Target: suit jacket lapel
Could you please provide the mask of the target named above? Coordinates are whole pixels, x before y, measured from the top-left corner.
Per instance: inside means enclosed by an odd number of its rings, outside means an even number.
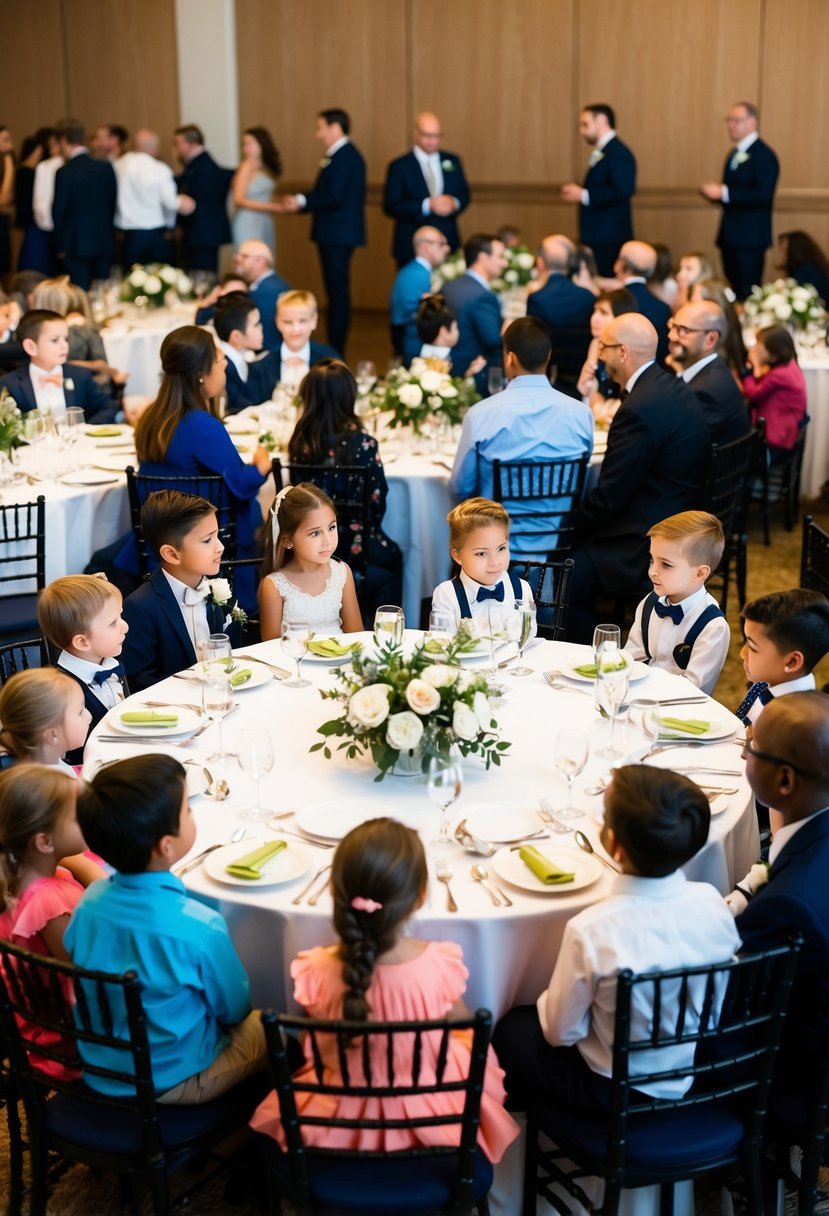
[[[208,600],[206,604],[208,624],[212,633],[219,633],[224,632],[224,621],[226,613],[224,607],[213,603]]]
[[[26,410],[32,410],[37,408],[33,385],[30,374],[27,368],[23,368],[18,375],[17,382],[11,392],[11,393],[17,400],[22,412]],[[25,410],[22,408],[25,403]]]
[[[195,662],[195,652],[193,643],[187,630],[181,610],[160,566],[151,577],[154,590],[159,599],[164,612],[171,624],[176,635],[179,639],[188,654],[192,653]]]

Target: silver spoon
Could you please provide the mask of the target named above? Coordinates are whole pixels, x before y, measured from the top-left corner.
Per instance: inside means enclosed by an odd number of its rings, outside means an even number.
[[[577,844],[584,852],[593,856],[609,869],[616,874],[620,872],[616,866],[602,856],[595,850],[587,837],[580,831],[576,831],[574,835]]]
[[[212,774],[205,766],[202,770],[208,782],[208,787],[204,792],[206,797],[214,798],[217,801],[223,801],[229,796],[230,788],[227,782],[224,778],[219,778],[216,782],[214,788],[214,780]]]
[[[487,869],[479,864],[474,864],[471,869],[471,875],[475,881],[479,882],[489,894],[495,906],[500,906],[498,896],[505,906],[513,906],[513,902],[498,884],[491,880]]]
[[[594,785],[585,788],[584,792],[589,795],[594,796],[602,794],[606,789],[608,784],[605,778],[600,776],[596,781]]]

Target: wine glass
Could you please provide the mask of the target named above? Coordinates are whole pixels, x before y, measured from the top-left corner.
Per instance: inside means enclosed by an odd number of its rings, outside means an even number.
[[[631,699],[628,710],[628,751],[632,753],[641,753],[651,748],[657,741],[661,726],[659,704],[656,700],[643,698]]]
[[[367,360],[357,361],[355,377],[358,389],[358,393],[360,397],[367,397],[377,380],[377,375],[374,362]]]
[[[630,653],[621,649],[613,642],[604,642],[599,648],[597,655],[597,680],[600,702],[611,722],[610,735],[607,746],[597,753],[606,759],[618,759],[624,754],[615,747],[615,730],[619,710],[628,691],[632,660]]]
[[[515,640],[518,645],[518,665],[510,669],[510,675],[520,677],[532,674],[532,669],[523,664],[523,654],[527,643],[534,632],[536,617],[536,605],[534,599],[515,599],[514,611],[508,617],[508,629],[511,640]]]
[[[204,711],[212,721],[218,722],[218,749],[211,758],[220,759],[226,755],[223,744],[223,733],[222,726],[223,720],[233,707],[233,691],[228,673],[220,668],[212,668],[207,671],[204,677],[202,688],[202,700]]]
[[[293,658],[296,664],[296,678],[284,682],[286,687],[298,688],[310,686],[310,680],[301,678],[301,663],[308,650],[308,645],[312,635],[309,622],[290,622],[282,620],[281,638],[283,649]]]
[[[604,642],[613,642],[617,647],[621,647],[621,631],[619,626],[612,623],[598,624],[594,629],[593,640],[594,662],[598,666],[598,655],[600,647]],[[606,713],[600,702],[599,692],[598,675],[594,687],[594,695],[596,711],[602,717],[607,717]]]
[[[445,610],[436,609],[430,611],[428,632],[424,641],[434,643],[432,650],[446,650],[455,632],[455,617],[453,613]]]
[[[56,416],[56,426],[58,434],[65,447],[71,449],[81,436],[81,428],[85,422],[84,411],[77,407],[68,407],[62,412]]]
[[[504,380],[503,369],[499,366],[489,368],[487,376],[487,386],[489,395],[493,395],[501,392],[504,387]]]
[[[374,620],[374,630],[375,644],[379,648],[385,644],[392,644],[398,648],[402,642],[405,623],[404,612],[401,607],[392,605],[382,605],[376,609]]]
[[[206,678],[211,666],[219,660],[231,658],[231,648],[229,635],[222,633],[211,633],[208,637],[200,640],[197,645],[197,654],[202,667],[202,675]]]
[[[428,796],[433,803],[439,807],[440,812],[439,835],[428,843],[433,847],[443,852],[453,844],[448,833],[447,810],[461,794],[463,782],[462,760],[456,749],[451,749],[448,755],[433,756],[429,762],[427,781]]]
[[[237,748],[237,758],[240,766],[244,772],[253,778],[255,785],[254,807],[243,812],[240,817],[247,820],[259,821],[269,819],[270,811],[260,809],[260,780],[263,775],[271,771],[274,761],[274,752],[270,732],[264,728],[246,728],[239,732]]]
[[[564,728],[558,731],[555,744],[555,765],[567,779],[568,795],[566,808],[556,811],[561,819],[570,819],[579,817],[582,813],[573,809],[572,801],[572,790],[574,779],[584,770],[589,754],[589,742],[587,733],[579,729]]]
[[[495,659],[495,653],[498,646],[508,639],[507,612],[499,602],[490,600],[487,606],[488,639],[490,644],[490,667],[486,673],[489,680],[493,683],[497,681],[497,667]]]

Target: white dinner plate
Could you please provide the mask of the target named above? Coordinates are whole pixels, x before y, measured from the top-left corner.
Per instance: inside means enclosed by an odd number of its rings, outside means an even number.
[[[481,802],[463,808],[468,830],[473,835],[482,840],[498,843],[509,843],[520,840],[541,830],[542,826],[536,814],[527,806],[526,802]]]
[[[296,813],[296,823],[300,830],[313,839],[329,842],[339,841],[352,830],[368,820],[379,817],[382,812],[370,808],[363,800],[340,798],[309,804]],[[415,830],[422,827],[423,815],[414,810],[402,813],[395,807],[393,817]]]
[[[309,650],[303,658],[303,662],[313,662],[327,664],[341,665],[349,662],[355,652],[354,647],[360,645],[359,641],[351,639],[350,635],[336,634],[338,635],[315,635],[313,640],[317,642],[332,640],[352,648],[345,655],[331,657],[314,654]],[[290,662],[290,657],[283,651],[286,661]]]
[[[266,665],[252,661],[243,660],[236,658],[234,668],[227,674],[232,675],[239,671],[250,669],[252,674],[249,680],[238,685],[230,685],[234,694],[250,689],[262,686],[272,679],[273,673]],[[198,663],[189,669],[201,679],[202,673],[202,664]],[[212,660],[210,665],[220,669],[226,661],[225,659]]]
[[[261,879],[243,879],[227,873],[225,866],[252,852],[266,841],[245,839],[213,851],[204,859],[203,868],[208,877],[219,883],[252,890],[284,884],[301,877],[309,871],[311,863],[307,854],[292,843],[269,859],[263,870]]]
[[[187,764],[185,768],[188,798],[194,798],[204,793],[209,784],[206,771],[201,765],[195,765]]]
[[[86,427],[84,431],[85,436],[93,441],[95,445],[109,443],[127,438],[132,438],[134,433],[131,427],[114,424],[106,424],[99,427]]]
[[[586,676],[575,670],[576,665],[570,664],[562,668],[562,675],[569,679],[579,682],[594,684],[596,676]],[[646,677],[652,670],[645,664],[635,660],[632,664],[629,679],[633,682],[640,680]],[[584,666],[586,663],[581,663],[577,666]]]
[[[491,859],[496,874],[507,883],[526,891],[548,895],[566,895],[589,886],[600,878],[604,868],[598,859],[577,849],[561,846],[555,841],[539,842],[536,847],[560,868],[574,873],[574,882],[558,885],[544,885],[521,859],[517,850],[513,851],[508,847],[500,849]]]
[[[129,465],[135,466],[136,462],[136,458],[134,454],[124,452],[120,454],[115,454],[102,452],[95,455],[95,463],[96,467],[94,472],[98,472],[104,470],[123,474]]]
[[[660,730],[659,741],[703,741],[725,739],[734,734],[737,728],[724,721],[712,720],[710,728],[706,731],[700,734],[678,731]],[[693,714],[683,715],[670,713],[664,716],[672,717],[678,720],[706,720]]]
[[[62,483],[71,486],[92,486],[110,484],[114,484],[119,480],[109,472],[97,469],[82,469],[64,473],[60,479]],[[119,468],[119,472],[123,473],[123,468]]]
[[[120,704],[109,710],[105,719],[107,726],[119,733],[141,737],[166,736],[174,737],[192,734],[203,722],[203,716],[185,707],[176,707],[175,712],[178,717],[178,723],[170,728],[151,723],[136,725],[126,724],[121,721],[120,716],[122,712],[136,711],[142,708],[141,704],[125,702]]]

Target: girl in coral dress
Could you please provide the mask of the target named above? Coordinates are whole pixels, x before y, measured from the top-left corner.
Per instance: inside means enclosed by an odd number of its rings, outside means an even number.
[[[301,952],[291,965],[295,999],[313,1018],[406,1021],[469,1016],[462,999],[468,975],[458,944],[417,940],[403,935],[405,924],[424,901],[428,871],[419,835],[393,819],[381,818],[364,823],[345,836],[335,852],[332,874],[335,926],[340,944]],[[384,1116],[402,1119],[462,1109],[464,1094],[460,1092],[424,1097],[367,1099],[298,1093],[300,1111],[350,1118],[372,1118],[381,1105]],[[456,1143],[458,1128],[448,1126],[377,1131],[304,1128],[304,1138],[309,1145],[393,1152],[418,1146]],[[503,1073],[490,1050],[485,1079],[477,1143],[491,1162],[498,1162],[519,1131],[504,1107]],[[276,1095],[272,1092],[256,1110],[250,1125],[285,1146]],[[469,1036],[460,1032],[452,1038],[445,1080],[465,1077],[469,1064]],[[327,1084],[341,1077],[333,1035],[324,1079]],[[381,1085],[386,1072],[383,1043],[377,1043],[377,1057],[372,1060],[373,1074]],[[362,1076],[360,1040],[352,1047],[348,1062],[351,1076]],[[296,1075],[301,1079],[315,1079],[309,1051],[306,1062]],[[441,1037],[436,1033],[424,1047],[436,1059]],[[412,1073],[398,1054],[395,1074],[404,1077]],[[400,1051],[412,1050],[411,1036],[400,1038]],[[421,1078],[430,1064],[424,1057]]]

